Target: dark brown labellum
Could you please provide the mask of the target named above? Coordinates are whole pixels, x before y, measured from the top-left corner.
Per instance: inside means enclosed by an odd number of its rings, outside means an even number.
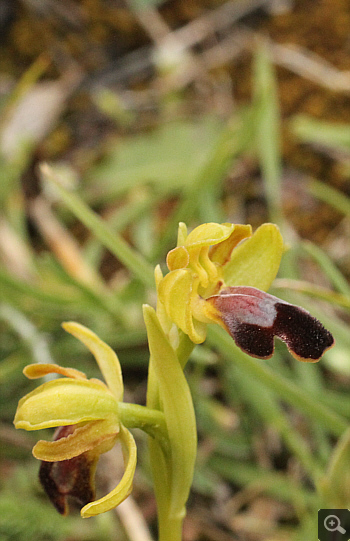
[[[274,335],[286,343],[289,350],[299,360],[310,362],[316,362],[334,343],[333,336],[320,322],[304,309],[281,300],[269,294],[252,287],[230,287],[222,291],[219,295],[211,297],[206,300],[211,303],[219,313],[227,330],[241,349],[252,356],[260,358],[268,358],[272,356],[274,349]]]
[[[67,515],[69,511],[69,499],[72,498],[81,507],[94,500],[95,494],[92,479],[92,470],[94,470],[94,461],[87,452],[71,459],[55,462],[50,462],[42,461],[39,471],[39,479],[45,491],[58,512],[63,515]],[[74,431],[75,427],[69,426],[57,428],[54,438],[56,440],[67,436]]]

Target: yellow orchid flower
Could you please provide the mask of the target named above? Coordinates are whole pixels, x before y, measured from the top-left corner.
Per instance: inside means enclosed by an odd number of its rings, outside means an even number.
[[[320,322],[300,307],[294,306],[266,293],[277,274],[283,251],[283,239],[277,226],[269,223],[263,225],[253,234],[250,226],[242,225],[209,223],[200,225],[187,235],[186,225],[180,222],[177,247],[168,253],[167,262],[169,273],[163,277],[159,266],[155,271],[159,302],[157,312],[164,329],[168,331],[169,340],[174,336],[173,323],[197,345],[205,340],[207,323],[218,323],[232,336],[239,347],[251,356],[268,359],[274,352],[274,336],[283,340],[293,355],[300,361],[316,362],[334,343],[333,337]]]
[[[64,329],[83,342],[94,355],[106,382],[95,379],[88,380],[85,374],[72,368],[66,368],[51,364],[34,364],[27,366],[24,370],[25,375],[31,379],[39,378],[51,373],[59,374],[66,377],[46,382],[20,400],[14,421],[16,428],[35,430],[57,426],[53,442],[39,441],[33,448],[34,456],[43,461],[40,470],[40,479],[49,497],[60,513],[68,514],[68,497],[74,497],[82,506],[81,513],[82,517],[89,517],[110,510],[119,504],[130,494],[136,465],[136,445],[133,437],[120,421],[119,410],[123,395],[123,385],[120,364],[115,352],[91,331],[80,324],[71,322],[63,324]],[[125,467],[124,475],[115,489],[101,499],[94,501],[94,474],[99,456],[113,447],[116,442],[121,442]]]

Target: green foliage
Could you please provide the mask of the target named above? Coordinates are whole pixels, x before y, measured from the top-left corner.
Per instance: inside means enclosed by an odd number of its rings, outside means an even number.
[[[166,123],[148,132],[123,139],[114,143],[109,154],[103,162],[88,172],[86,177],[87,193],[88,200],[94,203],[117,198],[124,194],[129,190],[133,190],[141,185],[149,184],[157,191],[166,196],[188,188],[207,159],[223,128],[222,123],[213,116],[194,121],[180,120]]]
[[[349,149],[350,143],[350,132],[348,124],[333,123],[320,120],[304,115],[296,115],[291,122],[291,131],[303,142],[326,145],[325,147],[341,150]]]
[[[148,132],[111,140],[103,147],[104,157],[84,175],[76,191],[63,186],[65,178],[53,165],[54,176],[44,175],[44,196],[54,202],[52,213],[69,232],[75,222],[84,224],[87,240],[78,245],[81,262],[90,269],[93,280],[85,280],[69,271],[51,246],[36,246],[28,234],[26,212],[19,179],[28,159],[26,152],[10,165],[4,158],[0,182],[0,208],[13,238],[24,250],[16,260],[17,270],[4,258],[0,267],[1,333],[0,390],[1,424],[10,427],[18,398],[33,387],[20,374],[24,365],[36,360],[57,362],[93,373],[95,369],[86,350],[65,337],[60,325],[63,320],[73,319],[86,324],[117,350],[124,370],[138,385],[147,367],[146,334],[141,315],[141,303],[153,301],[153,263],[163,261],[169,242],[174,243],[178,221],[183,220],[194,226],[200,221],[229,221],[236,212],[224,198],[224,183],[233,165],[252,158],[262,172],[269,219],[279,222],[290,248],[273,289],[277,294],[312,311],[330,328],[336,339],[336,345],[319,365],[297,365],[291,363],[284,349],[277,347],[275,357],[266,363],[249,358],[237,350],[230,338],[218,329],[211,328],[205,348],[199,345],[192,355],[187,376],[194,398],[200,437],[199,466],[195,479],[194,491],[214,498],[219,484],[255,491],[288,504],[290,514],[299,525],[292,524],[288,539],[307,541],[312,538],[312,523],[320,503],[316,488],[323,473],[327,471],[331,480],[339,477],[339,464],[348,459],[348,446],[334,448],[334,439],[343,435],[350,422],[348,383],[350,371],[350,340],[347,321],[350,304],[350,288],[347,277],[324,249],[289,235],[282,204],[280,123],[275,77],[265,49],[260,49],[256,58],[254,101],[225,121],[210,116],[162,123]],[[79,539],[89,539],[92,535],[75,522],[60,518],[34,489],[13,481],[0,490],[0,539],[5,541]],[[323,144],[343,151],[349,144],[348,126],[333,126],[299,117],[290,128],[302,142]],[[314,179],[304,186],[312,196],[334,207],[345,216],[350,216],[350,200],[345,194]],[[282,469],[274,469],[275,452],[261,465],[255,452],[259,444],[268,455],[265,439],[270,430],[286,456]],[[118,272],[110,283],[101,271],[107,251],[116,257]],[[21,452],[12,451],[14,444],[6,448],[5,457],[12,455],[20,463],[27,454],[18,443]],[[288,462],[297,463],[303,474],[293,477],[288,470]],[[315,268],[316,281],[307,281],[303,269]],[[314,286],[318,279],[327,285],[321,288]],[[165,209],[161,220],[159,209]]]
[[[43,499],[41,493],[39,497],[35,484],[36,478],[36,472],[32,466],[28,471],[21,467],[18,467],[16,472],[1,486],[0,501],[0,539],[4,541],[58,541],[64,539],[67,535],[72,525],[72,521],[64,521],[60,515]]]
[[[43,514],[43,505],[42,501],[29,499],[25,499],[23,493],[20,493],[15,496],[12,491],[10,495],[3,492],[0,497],[0,538],[4,541],[52,541],[64,539],[68,532],[70,524],[63,521],[60,517],[54,510],[48,509]]]

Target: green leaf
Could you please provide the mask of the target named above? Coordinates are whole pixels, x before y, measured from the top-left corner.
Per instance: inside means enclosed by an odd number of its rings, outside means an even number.
[[[196,423],[191,394],[189,387],[175,352],[171,346],[161,327],[154,309],[147,305],[143,305],[144,317],[148,335],[151,361],[158,383],[161,402],[165,416],[170,442],[170,457],[168,465],[170,470],[170,499],[169,506],[170,514],[175,518],[184,516],[186,503],[192,482],[197,445]]]

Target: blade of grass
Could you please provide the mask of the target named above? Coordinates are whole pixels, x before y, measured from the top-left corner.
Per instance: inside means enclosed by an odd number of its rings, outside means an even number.
[[[46,338],[43,334],[39,332],[35,326],[29,321],[25,315],[18,310],[7,304],[4,303],[0,305],[0,318],[14,329],[23,341],[26,346],[31,353],[34,362],[54,364],[55,362],[51,356]]]
[[[107,223],[113,234],[119,233],[132,223],[136,222],[146,214],[151,214],[151,209],[165,196],[162,194],[157,194],[153,192],[146,193],[141,199],[137,193],[137,198],[127,202],[119,209],[107,218]],[[84,253],[89,261],[96,268],[100,261],[102,254],[103,246],[97,238],[93,237],[85,244]]]
[[[304,241],[299,244],[300,252],[304,252],[308,254],[311,258],[315,260],[328,278],[336,289],[341,293],[349,297],[350,299],[350,286],[348,282],[344,276],[331,259],[324,250],[315,244],[309,241]]]
[[[348,150],[350,146],[350,128],[349,124],[337,124],[333,122],[321,121],[310,116],[300,114],[293,117],[291,121],[291,129],[294,135],[296,135],[302,142],[316,143],[341,149]]]
[[[289,450],[297,457],[307,473],[309,474],[314,483],[319,479],[322,474],[321,466],[318,462],[317,458],[311,452],[305,440],[290,423],[286,415],[278,404],[272,392],[265,387],[263,387],[257,379],[251,378],[249,374],[238,367],[226,361],[224,368],[224,380],[227,384],[226,389],[227,394],[230,395],[230,388],[229,383],[233,381],[239,386],[245,401],[251,405],[266,425],[274,428],[281,436]]]
[[[341,293],[338,293],[324,287],[318,286],[303,280],[297,280],[285,278],[276,279],[272,289],[284,289],[287,291],[293,291],[305,294],[311,297],[324,300],[335,306],[338,306],[343,308],[350,309],[350,297]]]
[[[350,399],[348,391],[348,387],[347,386],[343,393],[328,389],[325,389],[322,399],[323,403],[325,404],[339,414],[344,415],[350,420]]]
[[[304,363],[294,363],[293,367],[297,378],[297,383],[311,395],[316,396],[323,395],[326,389],[325,388],[321,372],[318,365],[317,366]],[[312,423],[312,437],[317,453],[324,465],[327,463],[331,452],[331,444],[328,436],[324,428],[317,423]]]
[[[346,216],[350,216],[350,199],[345,194],[334,188],[321,182],[316,179],[310,179],[306,185],[307,190],[314,196],[322,201],[330,205],[340,212],[346,215]]]
[[[254,100],[257,113],[256,117],[257,121],[256,126],[256,138],[257,152],[264,182],[266,196],[269,213],[270,221],[278,224],[282,226],[284,222],[281,201],[281,179],[280,118],[279,105],[278,101],[276,79],[273,67],[267,46],[263,43],[258,48],[255,55],[254,70],[254,91],[255,95]]]
[[[10,295],[19,295],[20,297],[33,298],[45,304],[51,305],[66,306],[68,307],[75,302],[79,302],[79,296],[72,293],[68,294],[64,294],[62,291],[58,294],[45,291],[38,286],[24,282],[9,274],[0,268],[0,289],[1,293],[5,293],[5,289],[8,289]]]
[[[44,163],[41,167],[41,172],[45,180],[53,184],[57,189],[62,199],[69,208],[92,232],[102,243],[107,248],[143,283],[147,286],[154,287],[153,267],[137,252],[131,248],[125,240],[118,233],[113,233],[105,222],[82,201],[77,195],[70,192],[62,186],[59,178],[52,169]]]
[[[305,505],[317,506],[318,498],[316,494],[295,484],[281,473],[267,470],[257,466],[226,458],[219,456],[214,456],[208,460],[208,467],[233,483],[243,486],[248,486],[252,489],[254,488],[260,493],[267,493],[280,500],[292,503],[298,502],[300,507],[302,503]]]
[[[66,273],[65,276],[67,283],[72,285],[82,293],[84,301],[86,301],[86,305],[96,309],[100,308],[111,316],[120,324],[125,328],[130,327],[130,321],[128,317],[126,308],[117,294],[106,287],[93,289],[90,285],[85,284]]]
[[[226,358],[240,367],[248,374],[256,379],[279,395],[283,400],[303,411],[307,416],[312,418],[320,423],[332,434],[339,436],[347,429],[348,425],[347,421],[341,416],[329,409],[291,381],[286,380],[279,375],[275,373],[262,362],[250,357],[239,350],[229,335],[222,329],[215,325],[208,327],[208,340],[212,346],[218,349]]]
[[[182,194],[182,198],[173,214],[168,221],[167,226],[152,256],[152,260],[158,260],[163,254],[169,246],[173,238],[176,238],[178,224],[181,220],[189,224],[198,211],[200,200],[201,202],[201,194],[213,187],[218,192],[223,181],[235,157],[240,154],[249,147],[251,140],[254,121],[253,116],[253,110],[249,108],[241,111],[239,116],[235,115],[223,130],[221,135],[211,154],[200,170],[190,186]]]

